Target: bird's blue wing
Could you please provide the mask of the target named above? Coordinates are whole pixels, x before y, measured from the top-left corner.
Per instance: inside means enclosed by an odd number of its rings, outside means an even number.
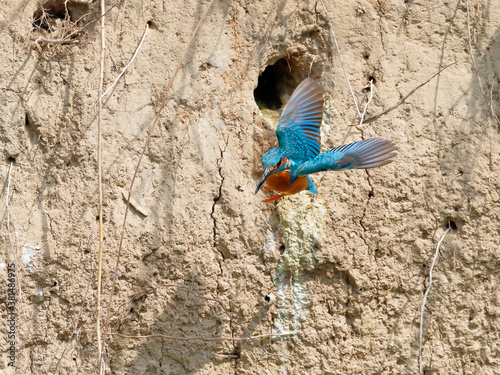
[[[329,170],[364,169],[383,166],[391,162],[397,154],[397,146],[392,142],[384,139],[376,138],[356,142],[331,149],[298,166],[294,172],[294,176],[306,175],[317,172]]]
[[[287,152],[289,158],[299,164],[313,158],[319,154],[321,145],[320,128],[322,120],[323,108],[323,91],[316,80],[305,78],[295,90],[287,103],[279,120],[276,132],[279,143],[279,147]]]

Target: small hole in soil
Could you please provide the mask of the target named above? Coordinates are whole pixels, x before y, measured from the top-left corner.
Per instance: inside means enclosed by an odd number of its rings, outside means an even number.
[[[7,158],[7,162],[10,166],[11,163],[15,163],[16,159],[13,157],[9,157]]]
[[[279,248],[280,253],[282,254],[284,253],[286,249],[284,245],[281,245]]]
[[[364,60],[368,60],[370,56],[369,54],[364,54],[363,56]]]
[[[57,20],[63,20],[70,17],[65,6],[65,2],[60,0],[48,0],[39,4],[39,8],[34,12],[33,17],[33,29],[34,31],[41,28],[50,32],[54,31]]]
[[[149,27],[149,28],[154,29],[158,29],[158,26],[156,22],[152,20],[149,20],[147,23]]]
[[[89,10],[90,2],[74,2],[66,0],[37,0],[38,7],[33,14],[33,32],[42,29],[51,32],[58,30],[62,25],[64,29],[79,21],[84,22],[85,16],[89,14]]]
[[[374,192],[370,191],[368,194],[368,196],[369,198],[374,197]]]
[[[368,82],[369,82],[371,81],[374,85],[376,82],[376,80],[374,76],[369,76],[368,78]]]
[[[56,287],[58,285],[57,281],[53,281],[51,285],[52,287]]]
[[[457,223],[456,225],[455,221],[451,220],[448,223],[448,229],[449,227],[452,231],[456,231],[458,230]]]
[[[424,268],[427,268],[427,265],[425,263],[421,266]]]
[[[446,216],[442,222],[442,228],[443,230],[447,230],[449,229],[454,232],[461,230],[462,226],[463,226],[464,222],[461,218],[456,216],[452,217],[448,216],[447,218]],[[456,212],[459,210],[455,209],[454,211]]]

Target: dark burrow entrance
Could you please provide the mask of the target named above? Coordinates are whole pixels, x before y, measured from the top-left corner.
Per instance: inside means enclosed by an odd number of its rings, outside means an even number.
[[[267,66],[258,79],[258,84],[254,92],[254,97],[257,104],[264,115],[269,114],[273,112],[277,113],[286,103],[293,91],[303,79],[310,75],[315,76],[314,71],[310,74],[310,61],[303,55],[292,55],[277,60],[274,64]]]

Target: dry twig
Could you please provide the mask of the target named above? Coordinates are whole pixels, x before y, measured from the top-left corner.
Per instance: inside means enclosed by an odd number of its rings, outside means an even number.
[[[107,312],[106,316],[109,316],[112,306],[112,302],[116,286],[116,282],[118,277],[118,269],[120,261],[123,244],[126,223],[130,205],[131,194],[134,184],[137,175],[144,155],[148,146],[153,132],[159,119],[159,117],[169,97],[169,92],[172,86],[174,80],[184,61],[186,56],[190,49],[193,42],[194,38],[205,19],[215,0],[212,0],[205,11],[192,34],[189,42],[170,80],[166,90],[164,98],[157,111],[154,119],[148,131],[148,134],[133,175],[128,192],[128,197],[126,205],[120,238],[118,250],[116,257],[116,262],[114,270],[114,275],[110,295],[108,301]],[[109,324],[105,324],[105,328],[103,337],[102,346],[104,347]]]
[[[259,347],[268,355],[281,357],[293,361],[293,358],[279,354],[272,353],[262,346],[262,344],[255,340],[262,338],[282,337],[296,335],[300,333],[297,331],[284,332],[277,334],[271,334],[251,335],[248,329],[234,319],[229,311],[220,300],[208,297],[201,296],[196,293],[192,294],[198,298],[207,301],[214,302],[220,305],[229,319],[231,323],[238,325],[247,336],[238,338],[230,337],[213,337],[191,336],[174,336],[161,334],[141,335],[126,335],[115,332],[111,332],[108,334],[126,338],[140,339],[145,338],[160,338],[184,341],[237,341],[252,341],[255,345]],[[129,301],[123,303],[116,309],[114,313],[110,315],[108,321],[104,324],[108,324],[110,318],[118,313],[120,309],[124,307],[128,303],[142,296],[150,294],[160,287],[173,287],[182,288],[185,286],[174,284],[163,284],[156,286],[135,294],[129,298]]]
[[[364,132],[362,128],[362,127],[367,110],[368,106],[370,103],[373,97],[373,79],[370,79],[369,84],[369,89],[370,93],[367,100],[366,101],[363,111],[360,117],[360,120],[358,126],[356,126],[356,129],[360,131],[362,139],[364,139]],[[367,169],[365,173],[368,173]]]
[[[209,301],[210,301],[218,303],[222,308],[225,312],[228,317],[229,317],[230,321],[239,326],[242,330],[253,343],[261,348],[266,354],[270,356],[279,357],[287,359],[291,361],[295,361],[295,359],[291,357],[286,356],[282,354],[279,354],[271,353],[258,342],[251,338],[252,337],[250,333],[246,327],[245,327],[240,323],[233,319],[230,313],[226,308],[221,301],[216,299],[211,298],[201,297]],[[288,331],[284,336],[286,336],[290,335]],[[280,336],[278,333],[276,336]]]
[[[61,38],[49,38],[42,36],[37,37],[34,42],[34,47],[39,47],[43,45],[66,44],[74,44],[80,42],[72,38],[78,35],[85,29],[92,24],[96,22],[103,17],[113,9],[118,4],[114,4],[103,14],[99,17],[89,22],[76,30],[75,30]],[[79,21],[88,15],[88,13],[81,17],[72,24],[76,25]]]
[[[366,101],[362,115],[360,117],[360,121],[358,126],[361,127],[363,124],[365,115],[366,115],[368,105],[369,105],[373,97],[373,79],[370,79],[369,84],[369,88],[370,94],[368,100]]]
[[[111,86],[104,92],[100,98],[100,100],[116,85],[119,80],[123,75],[127,69],[131,64],[137,55],[145,39],[145,37],[149,27],[149,23],[146,23],[146,26],[142,37],[140,42],[135,51],[131,59],[130,60],[117,77]]]
[[[147,338],[160,338],[173,340],[186,341],[203,341],[207,342],[222,341],[251,341],[263,338],[268,338],[289,336],[298,334],[298,331],[292,331],[290,332],[279,333],[273,334],[266,334],[244,337],[213,337],[191,336],[173,336],[160,334],[142,335],[125,335],[120,333],[112,332],[108,333],[111,335],[115,335],[124,338],[140,339]],[[277,354],[267,352],[266,354],[277,356]]]
[[[113,313],[109,314],[104,324],[107,325],[112,317],[118,314],[121,309],[128,303],[136,299],[149,294],[154,291],[160,287],[175,287],[179,285],[175,284],[160,284],[160,285],[153,287],[141,292],[139,292],[131,296],[128,301],[126,301],[120,304]]]
[[[97,122],[98,126],[97,143],[98,182],[99,218],[99,245],[98,256],[97,291],[97,303],[96,324],[99,358],[98,356],[99,364],[98,366],[100,374],[104,375],[103,356],[103,341],[101,341],[101,327],[100,323],[102,276],[102,263],[104,234],[103,227],[103,198],[102,175],[102,157],[101,153],[102,133],[102,101],[99,99],[98,107],[98,115]],[[98,94],[98,99],[102,96],[104,70],[105,31],[105,0],[101,0],[100,6],[101,8],[101,32],[100,61],[100,68]]]
[[[461,58],[447,65],[434,74],[428,79],[414,88],[406,95],[402,98],[394,105],[380,113],[370,117],[363,122],[366,124],[372,122],[376,120],[395,109],[401,105],[414,93],[419,89],[424,86],[446,69],[456,64],[465,58]]]

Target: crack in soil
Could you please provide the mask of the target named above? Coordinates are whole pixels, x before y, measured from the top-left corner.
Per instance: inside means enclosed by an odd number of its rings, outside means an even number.
[[[368,198],[365,205],[361,219],[360,218],[359,222],[362,228],[365,235],[368,230],[364,223],[364,219],[365,219],[368,206],[372,197],[373,197],[374,193],[374,189],[372,184],[371,181],[369,173],[366,169],[365,171],[367,176],[367,181],[370,187],[370,190],[368,194]],[[364,235],[360,235],[361,238],[367,247],[369,248],[368,242],[367,241]]]
[[[218,189],[217,196],[213,198],[212,210],[210,215],[213,221],[213,235],[212,242],[214,249],[220,253],[223,261],[226,259],[223,252],[217,247],[217,234],[218,236],[217,220],[215,216],[215,208],[219,201],[221,197],[222,193],[222,187],[225,179],[222,173],[222,165],[224,154],[227,146],[227,142],[224,148],[220,147],[220,158],[218,158],[218,173],[221,179]],[[221,262],[218,262],[220,269],[221,276],[223,272]]]

